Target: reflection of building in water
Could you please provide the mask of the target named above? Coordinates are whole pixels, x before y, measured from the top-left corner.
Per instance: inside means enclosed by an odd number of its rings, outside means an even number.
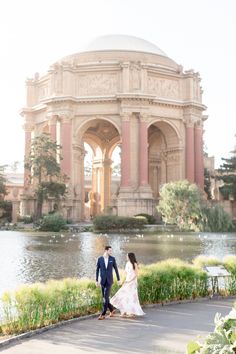
[[[34,78],[27,80],[27,105],[21,110],[25,121],[25,157],[29,154],[33,137],[47,131],[53,140],[61,144],[63,159],[61,163],[62,172],[69,177],[70,191],[64,204],[64,215],[74,221],[83,220],[88,214],[93,216],[108,210],[119,215],[131,216],[140,213],[155,214],[161,186],[165,183],[185,179],[196,183],[200,188],[204,188],[202,139],[205,107],[202,102],[202,92],[199,73],[190,70],[186,71],[154,44],[139,38],[121,35],[99,37],[82,52],[60,59],[50,67],[47,74],[43,76],[36,74]],[[29,171],[25,171],[24,192],[22,197],[23,213],[34,214],[33,182],[29,178]],[[118,190],[112,191],[112,153],[118,145],[121,150],[121,180]],[[84,172],[85,143],[92,148],[92,169],[91,194],[86,195]]]

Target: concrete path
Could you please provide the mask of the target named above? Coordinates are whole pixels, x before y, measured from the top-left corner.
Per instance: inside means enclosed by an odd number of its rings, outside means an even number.
[[[166,306],[159,306],[144,308],[146,315],[145,317],[136,319],[122,319],[118,315],[113,318],[107,318],[103,321],[98,321],[97,318],[92,318],[82,321],[78,320],[36,335],[28,339],[21,340],[15,344],[7,347],[3,347],[0,351],[6,354],[42,354],[46,353],[55,354],[107,354],[111,353],[116,354],[149,354],[153,353],[158,354],[164,354],[185,353],[188,341],[196,339],[198,335],[206,336],[214,327],[214,317],[217,311],[224,315],[228,314],[236,299],[207,300],[203,300],[198,302],[175,304]]]

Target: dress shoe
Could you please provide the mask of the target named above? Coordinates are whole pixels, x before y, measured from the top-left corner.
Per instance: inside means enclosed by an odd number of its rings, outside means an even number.
[[[98,320],[105,320],[105,316],[104,315],[100,315],[98,318]]]
[[[115,310],[114,310],[110,312],[109,317],[114,317],[115,315]]]

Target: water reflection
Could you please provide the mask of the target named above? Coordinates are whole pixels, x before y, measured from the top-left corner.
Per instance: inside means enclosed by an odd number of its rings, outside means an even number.
[[[234,254],[236,250],[236,233],[226,234],[214,234],[210,233],[194,234],[151,234],[153,235],[135,234],[124,235],[116,234],[94,234],[90,232],[77,234],[58,234],[28,233],[5,231],[0,231],[0,248],[1,252],[0,265],[0,294],[7,289],[14,289],[19,283],[31,283],[39,281],[45,281],[52,278],[57,279],[68,277],[89,277],[94,278],[96,261],[97,257],[103,253],[104,246],[108,244],[111,245],[119,267],[124,267],[127,252],[135,252],[140,263],[146,264],[169,258],[179,258],[185,260],[190,261],[199,254],[214,255],[221,258],[228,254]]]

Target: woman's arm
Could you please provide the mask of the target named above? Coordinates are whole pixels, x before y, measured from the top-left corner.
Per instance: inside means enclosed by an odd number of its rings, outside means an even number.
[[[135,265],[135,270],[134,268],[135,275],[131,280],[127,281],[124,282],[129,283],[136,279],[138,276],[138,267],[136,262]]]

